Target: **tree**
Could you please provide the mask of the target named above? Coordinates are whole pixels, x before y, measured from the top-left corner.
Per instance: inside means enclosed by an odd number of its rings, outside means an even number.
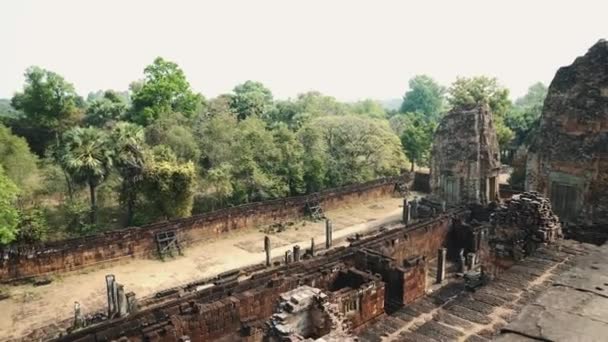
[[[387,117],[386,111],[379,102],[369,99],[357,102],[350,105],[350,110],[353,114],[366,116],[371,118],[384,119]]]
[[[194,192],[194,188],[196,184],[196,174],[193,162],[182,163],[174,161],[175,157],[170,156],[170,150],[164,150],[162,156],[147,153],[143,179],[143,190],[148,200],[152,205],[155,213],[159,214],[166,219],[176,218],[190,216],[192,209]],[[169,156],[168,160],[162,160]]]
[[[343,103],[339,102],[334,98],[330,96],[326,96],[316,91],[311,91],[301,94],[299,94],[295,100],[283,101],[279,101],[273,109],[271,116],[272,121],[277,121],[286,123],[291,129],[297,129],[303,126],[310,121],[318,117],[332,115],[345,115],[349,113],[349,106]],[[364,110],[364,105],[359,107]]]
[[[17,198],[19,191],[17,187],[6,175],[2,167],[0,165],[0,244],[8,244],[14,240],[18,231],[19,218],[19,214],[15,206],[15,202]]]
[[[437,83],[430,77],[426,75],[418,75],[409,80],[409,90],[405,93],[401,107],[401,113],[414,113],[416,112],[424,114],[424,117],[431,121],[437,122],[441,113],[443,112],[445,100],[444,99],[446,89]]]
[[[504,121],[506,114],[512,105],[509,99],[509,90],[499,85],[497,79],[484,76],[477,76],[479,77],[465,78],[459,77],[452,85],[449,89],[449,103],[454,108],[471,108],[478,105],[485,104],[489,105],[492,112],[499,143],[503,147],[507,145],[513,138],[513,133],[506,125]]]
[[[19,135],[26,137],[33,151],[40,156],[44,155],[45,150],[49,145],[51,141],[57,141],[62,133],[77,122],[81,113],[79,106],[83,101],[76,93],[72,84],[65,81],[63,77],[53,72],[37,67],[29,67],[25,74],[26,82],[22,92],[16,93],[10,102],[14,108],[23,112],[25,116],[16,122],[15,129]]]
[[[170,62],[158,56],[153,63],[144,69],[145,79],[143,82],[132,85],[132,109],[129,115],[130,120],[141,125],[145,126],[152,123],[163,115],[178,112],[187,117],[192,117],[199,110],[203,100],[202,96],[193,92],[183,72],[176,63]]]
[[[522,97],[516,100],[514,105],[507,113],[505,120],[505,124],[515,133],[517,145],[521,145],[530,133],[537,125],[541,115],[545,97],[546,97],[548,90],[546,86],[543,83],[539,82],[529,87],[528,92]]]
[[[263,85],[262,83],[248,80],[244,83],[236,86],[233,90],[233,94],[231,97],[231,106],[234,112],[236,113],[239,120],[243,120],[251,116],[256,116],[263,119],[267,113],[271,110],[273,101],[273,96],[270,90]]]
[[[144,155],[144,136],[142,127],[131,123],[119,122],[114,128],[111,134],[111,141],[114,152],[114,165],[122,179],[122,183],[120,193],[121,202],[126,205],[127,225],[133,225],[134,212],[137,196],[141,183],[145,166]]]
[[[414,115],[413,115],[401,136],[401,140],[405,154],[411,162],[411,170],[413,173],[415,164],[422,165],[427,165],[430,152],[435,124],[431,122],[427,122],[423,119]]]
[[[86,184],[89,188],[91,206],[90,217],[91,224],[96,224],[97,218],[97,212],[96,189],[107,177],[110,172],[112,162],[113,150],[105,133],[99,129],[93,128],[83,128],[77,127],[71,129],[64,134],[59,152],[59,157],[62,165],[74,181],[78,183]]]
[[[40,187],[40,175],[38,167],[38,160],[37,156],[31,153],[28,145],[25,139],[12,134],[10,129],[0,124],[0,167],[4,168],[6,176],[19,187],[21,195],[31,195],[34,191]]]
[[[315,174],[314,179],[319,180],[324,179],[326,186],[340,186],[346,184],[358,183],[370,180],[374,178],[398,174],[405,163],[405,160],[398,137],[393,133],[387,123],[363,117],[362,116],[328,116],[315,119],[301,129],[303,133],[299,134],[306,151],[314,150],[317,155],[314,159],[322,164],[326,172],[324,177]],[[311,171],[307,167],[304,171]],[[308,174],[307,178],[312,175]]]
[[[298,140],[295,134],[284,125],[281,125],[272,130],[275,146],[276,144],[278,151],[278,159],[276,165],[273,166],[273,172],[288,189],[288,194],[292,196],[303,192],[305,187],[303,178],[304,174],[303,165],[303,148],[301,144]]]
[[[181,114],[177,113],[170,117],[166,117],[162,118],[145,128],[145,139],[148,145],[152,146],[161,145],[166,145],[173,151],[178,159],[182,161],[189,161],[198,162],[201,154],[198,144],[194,137],[189,121],[181,116]]]
[[[127,109],[127,102],[123,97],[114,91],[108,90],[103,95],[101,98],[91,101],[86,111],[84,121],[88,125],[99,127],[102,127],[113,122],[119,121],[124,115]]]

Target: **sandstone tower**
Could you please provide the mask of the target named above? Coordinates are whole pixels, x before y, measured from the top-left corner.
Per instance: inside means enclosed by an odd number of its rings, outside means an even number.
[[[551,199],[554,211],[565,221],[576,221],[581,218],[594,223],[608,222],[608,41],[600,40],[583,56],[576,59],[572,65],[560,68],[550,86],[544,105],[540,122],[539,133],[529,150],[526,168],[526,189],[538,191]]]
[[[432,151],[431,170],[431,190],[434,196],[445,201],[450,204],[467,203],[478,203],[485,204],[495,199],[498,194],[498,178],[500,170],[499,147],[497,138],[492,119],[492,113],[487,105],[480,105],[472,108],[459,108],[451,110],[442,120],[435,134]]]

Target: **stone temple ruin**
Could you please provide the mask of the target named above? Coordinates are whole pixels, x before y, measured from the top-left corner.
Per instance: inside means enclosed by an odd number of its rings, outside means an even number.
[[[496,199],[498,195],[498,177],[500,172],[499,147],[492,120],[492,114],[488,106],[479,106],[471,108],[457,108],[450,111],[442,120],[436,132],[433,144],[431,164],[431,190],[434,196],[445,200],[448,204],[469,203],[475,203],[486,204]]]
[[[297,246],[272,259],[270,238],[260,239],[260,246],[266,246],[266,259],[264,263],[225,272],[211,279],[204,279],[159,292],[153,296],[140,298],[131,307],[128,296],[112,303],[116,286],[108,286],[108,316],[101,319],[85,319],[79,311],[70,332],[45,329],[37,330],[20,340],[95,341],[319,341],[420,341],[424,342],[447,341],[603,341],[608,333],[607,298],[603,291],[608,290],[608,250],[599,240],[594,245],[564,238],[564,222],[572,222],[573,229],[579,229],[577,219],[605,234],[605,187],[606,133],[608,126],[608,43],[601,41],[570,67],[561,68],[551,86],[543,112],[541,127],[546,129],[535,142],[528,160],[529,191],[507,196],[501,194],[497,179],[500,171],[499,152],[490,112],[485,106],[453,110],[443,119],[435,137],[431,173],[431,198],[404,202],[401,220],[335,244],[332,223],[326,220],[324,244],[307,248]],[[387,189],[402,188],[405,180],[379,184]],[[293,208],[303,208],[310,199],[302,199]],[[277,215],[277,207],[272,206],[265,216]]]
[[[560,68],[551,84],[543,108],[538,137],[529,148],[526,172],[526,189],[537,191],[551,199],[554,209],[562,220],[573,222],[578,221],[600,223],[608,223],[608,41],[602,40],[596,44],[583,56],[576,59],[572,65]]]

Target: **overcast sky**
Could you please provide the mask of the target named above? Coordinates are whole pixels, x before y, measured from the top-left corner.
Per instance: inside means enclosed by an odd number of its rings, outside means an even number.
[[[23,71],[29,66],[36,65],[55,71],[74,84],[80,95],[99,89],[127,90],[129,83],[142,77],[143,68],[158,55],[177,62],[184,70],[193,88],[209,98],[229,91],[237,84],[249,79],[260,81],[270,88],[277,98],[292,97],[299,93],[315,89],[344,101],[366,98],[385,99],[400,97],[407,88],[408,78],[424,72],[447,86],[459,75],[468,76],[484,74],[498,77],[501,83],[511,89],[513,97],[522,95],[529,85],[537,81],[549,83],[558,67],[569,64],[598,40],[608,36],[608,1],[513,0],[503,1],[392,1],[278,0],[209,1],[57,0],[5,0],[0,3],[0,98],[9,97],[23,86]]]

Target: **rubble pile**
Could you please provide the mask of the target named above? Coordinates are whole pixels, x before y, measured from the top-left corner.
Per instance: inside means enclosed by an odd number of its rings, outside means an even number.
[[[542,244],[554,242],[562,237],[562,230],[560,220],[553,212],[550,201],[536,192],[527,192],[516,196],[497,207],[495,212],[491,214],[490,219],[493,229],[490,240],[491,245],[498,255],[512,257],[517,261],[531,254]]]
[[[501,226],[519,227],[527,232],[534,241],[542,243],[548,243],[562,237],[561,225],[558,217],[553,213],[550,201],[546,198],[535,192],[526,192],[519,195],[515,196],[504,204],[497,207],[496,211],[491,216],[491,221],[494,225]]]

